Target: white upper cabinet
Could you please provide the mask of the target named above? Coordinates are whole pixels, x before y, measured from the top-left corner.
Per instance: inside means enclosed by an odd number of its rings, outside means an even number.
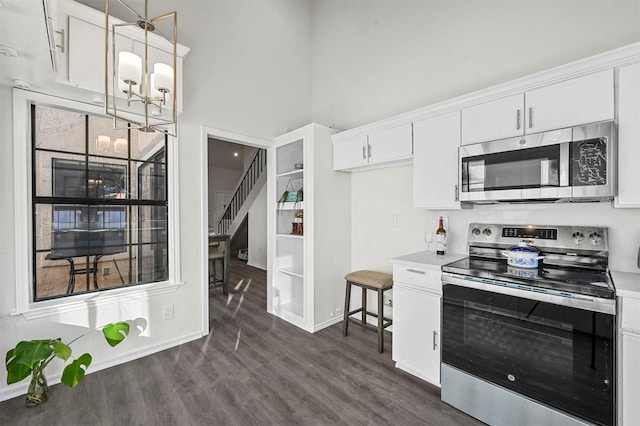
[[[334,156],[334,170],[349,171],[407,163],[411,161],[413,153],[412,125],[408,123],[369,133],[364,135],[360,134],[355,136],[339,134],[333,136]]]
[[[367,151],[368,147],[368,136],[364,135],[359,137],[342,141],[338,143],[334,142],[333,146],[334,160],[334,170],[344,170],[366,166],[368,163]]]
[[[640,62],[632,65],[625,66],[618,69],[618,193],[614,201],[614,206],[620,208],[640,208],[640,168],[637,161],[640,157]]]
[[[466,108],[462,110],[462,144],[465,145],[495,139],[500,139],[518,136],[523,134],[524,120],[524,94],[517,94]]]
[[[105,35],[104,26],[105,20],[104,13],[70,0],[59,0],[54,3],[54,30],[64,35],[61,40],[61,47],[57,52],[58,69],[56,75],[57,82],[99,94],[104,95],[105,91]],[[132,51],[143,57],[143,50],[144,32],[137,28],[129,28],[123,31],[125,35],[117,34],[116,39],[116,58],[121,50]],[[163,62],[173,66],[171,44],[156,34],[150,34],[149,64]],[[177,45],[177,79],[176,83],[178,96],[177,103],[178,112],[182,110],[182,61],[189,49],[181,45]],[[112,86],[112,70],[109,69],[109,94],[114,93]],[[116,95],[120,97],[127,96],[116,91]]]
[[[460,111],[457,111],[416,122],[413,126],[414,145],[413,190],[413,207],[438,210],[445,209],[459,209],[461,205],[458,198],[458,148],[460,144]]]
[[[526,104],[525,133],[536,133],[549,130],[614,119],[614,76],[613,69],[607,70],[557,83],[526,92],[525,96]]]
[[[411,123],[394,127],[370,134],[368,142],[368,153],[369,165],[377,164],[412,158],[412,128]]]
[[[501,139],[583,124],[614,119],[614,83],[613,68],[584,76],[569,79],[491,101],[462,109],[462,144],[466,145],[491,140]]]

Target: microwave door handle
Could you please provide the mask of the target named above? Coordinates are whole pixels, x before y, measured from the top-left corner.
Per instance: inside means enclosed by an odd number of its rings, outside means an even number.
[[[559,168],[560,166],[559,175],[559,181],[560,187],[565,187],[569,186],[569,177],[570,155],[570,148],[571,144],[568,142],[560,144],[560,151]]]

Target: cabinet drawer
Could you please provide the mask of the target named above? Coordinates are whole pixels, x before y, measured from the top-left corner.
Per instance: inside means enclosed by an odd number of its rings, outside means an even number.
[[[422,289],[441,294],[442,289],[441,280],[441,272],[439,268],[435,269],[431,269],[402,265],[393,265],[393,278],[394,282],[405,284],[409,285],[418,289]]]
[[[621,302],[621,328],[625,330],[640,333],[640,300],[626,297],[619,299]]]

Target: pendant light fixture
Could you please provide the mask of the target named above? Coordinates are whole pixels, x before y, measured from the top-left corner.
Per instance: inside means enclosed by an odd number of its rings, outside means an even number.
[[[105,0],[105,112],[114,118],[114,128],[118,128],[119,121],[132,123],[134,129],[146,132],[160,132],[175,136],[177,132],[177,75],[177,12],[174,11],[150,18],[148,14],[148,0],[144,0],[144,14],[138,13],[123,0],[116,1],[133,15],[132,22],[124,22],[109,16],[109,3],[116,0]],[[158,29],[158,24],[162,21],[168,22],[173,32],[170,37]]]

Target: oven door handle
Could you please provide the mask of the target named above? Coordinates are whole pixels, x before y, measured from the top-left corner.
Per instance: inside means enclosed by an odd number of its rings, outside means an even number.
[[[446,272],[442,272],[442,278],[443,287],[446,285],[454,285],[522,298],[544,302],[612,315],[616,315],[616,310],[615,299],[606,299],[583,295],[577,295],[556,291],[555,294],[548,290],[516,283],[512,283],[484,278],[454,274]]]

